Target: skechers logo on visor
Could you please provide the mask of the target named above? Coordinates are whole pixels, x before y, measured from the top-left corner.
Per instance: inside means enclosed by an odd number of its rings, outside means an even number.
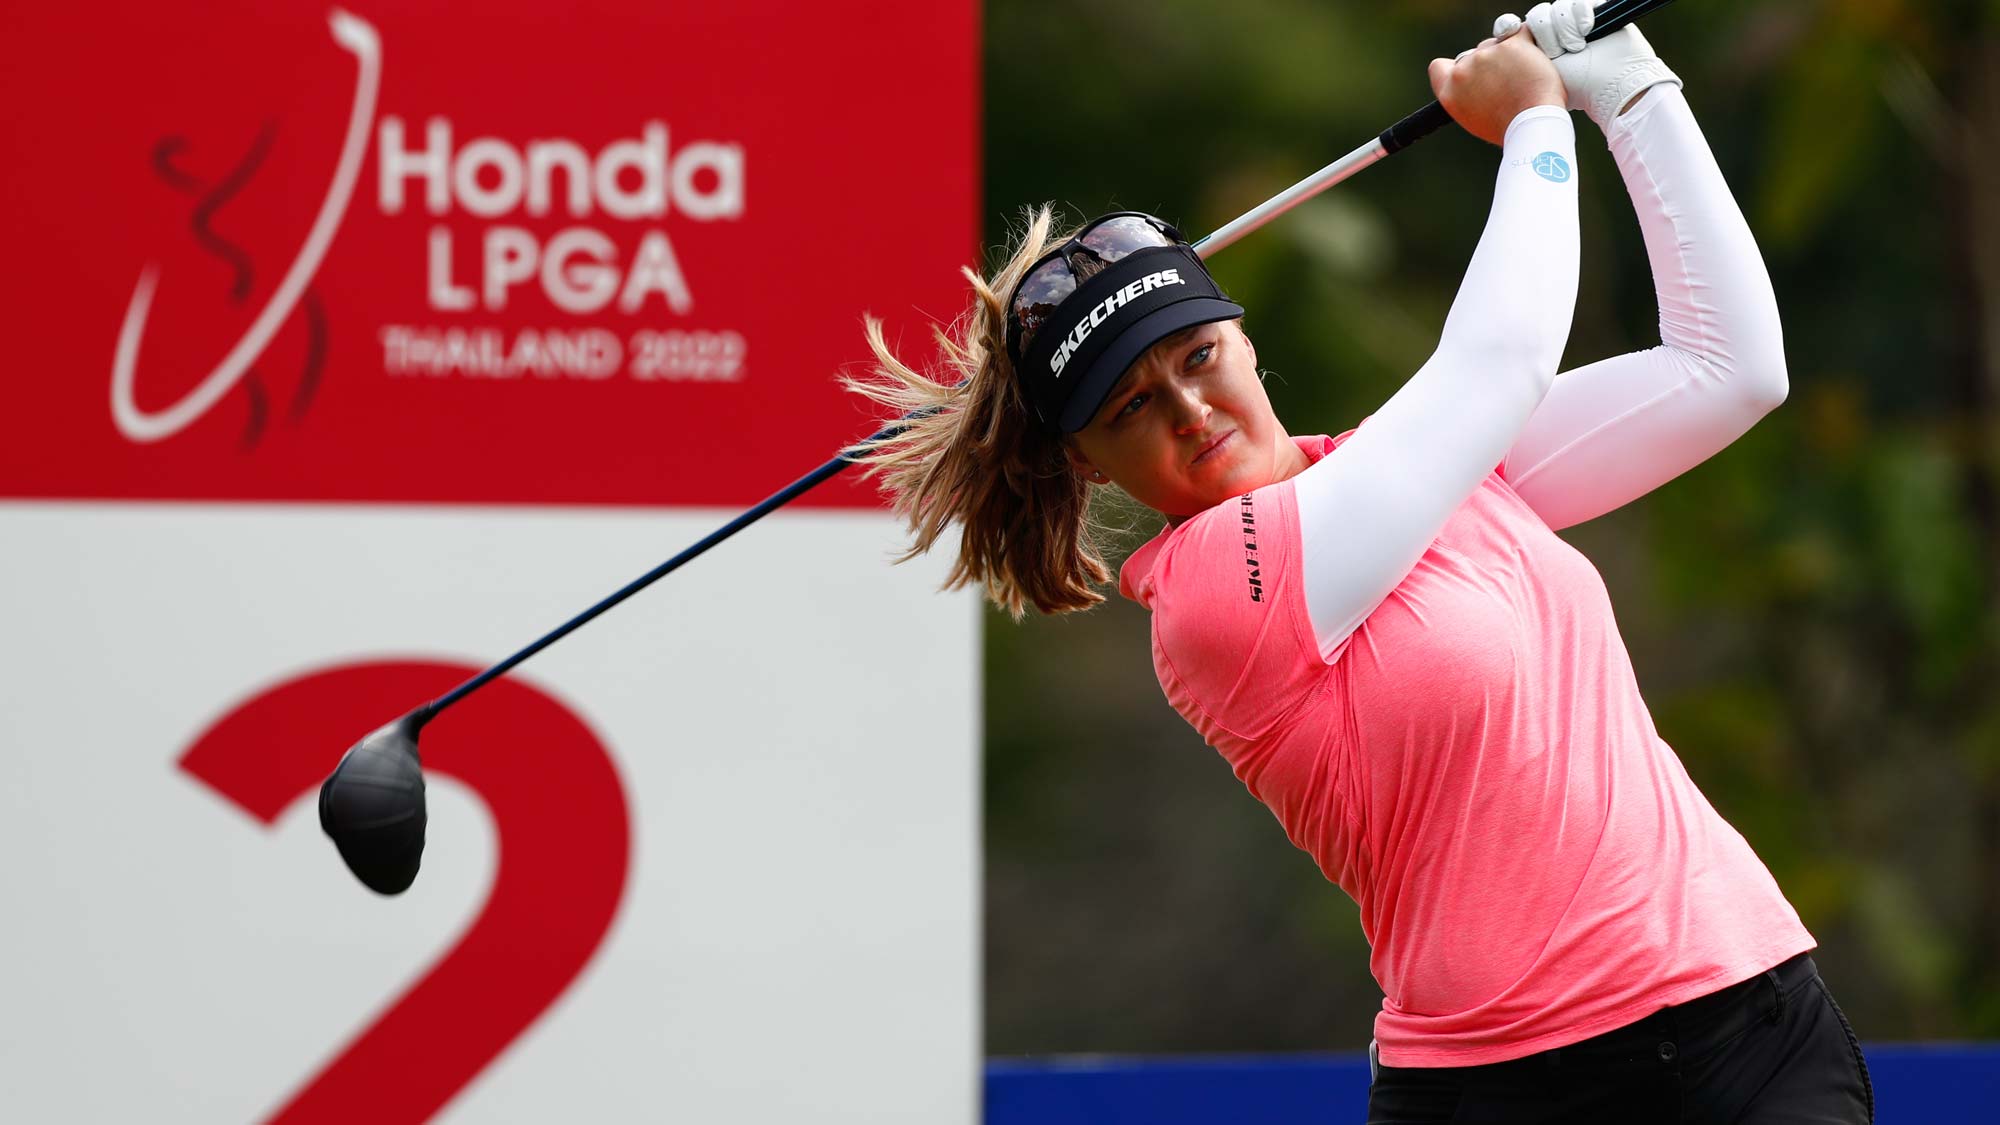
[[[1050,368],[1053,377],[1060,378],[1069,359],[1096,328],[1106,322],[1129,302],[1142,294],[1164,287],[1185,284],[1177,268],[1167,268],[1129,283],[1095,306],[1076,324],[1051,357]]]

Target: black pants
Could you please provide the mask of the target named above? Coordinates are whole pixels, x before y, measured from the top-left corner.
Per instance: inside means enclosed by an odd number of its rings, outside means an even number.
[[[1801,954],[1768,972],[1579,1043],[1494,1065],[1438,1068],[1379,1067],[1370,1095],[1368,1125],[1484,1125],[1516,1122],[1639,1125],[1799,1125],[1823,1123],[1865,1125],[1873,1120],[1873,1089],[1854,1033],[1807,955]]]

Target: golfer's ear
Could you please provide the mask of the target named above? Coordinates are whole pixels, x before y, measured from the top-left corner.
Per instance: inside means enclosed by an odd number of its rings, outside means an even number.
[[[1065,453],[1072,468],[1077,474],[1088,480],[1093,478],[1097,471],[1096,467],[1072,445],[1065,442]]]

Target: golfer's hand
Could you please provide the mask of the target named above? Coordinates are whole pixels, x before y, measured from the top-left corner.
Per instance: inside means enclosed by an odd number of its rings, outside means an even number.
[[[1567,100],[1562,80],[1553,64],[1531,35],[1516,34],[1502,40],[1489,39],[1453,60],[1439,58],[1430,63],[1429,80],[1440,103],[1461,126],[1477,137],[1497,145],[1503,141],[1507,127],[1520,112],[1538,105],[1567,106]]]
[[[1506,38],[1525,24],[1544,53],[1552,59],[1562,79],[1570,108],[1584,111],[1604,130],[1648,89],[1663,82],[1680,86],[1683,82],[1658,57],[1636,26],[1631,25],[1591,43],[1585,39],[1595,23],[1595,0],[1551,0],[1530,9],[1525,20],[1510,13],[1497,19],[1494,28],[1495,37]]]

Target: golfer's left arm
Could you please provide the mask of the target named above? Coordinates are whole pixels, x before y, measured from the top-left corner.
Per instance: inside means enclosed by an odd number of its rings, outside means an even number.
[[[1639,216],[1659,304],[1661,345],[1560,374],[1508,453],[1500,474],[1553,529],[1584,522],[1644,495],[1722,450],[1786,398],[1788,384],[1776,298],[1757,246],[1676,81],[1651,85],[1634,103],[1619,95],[1623,115],[1604,114],[1606,137]]]

